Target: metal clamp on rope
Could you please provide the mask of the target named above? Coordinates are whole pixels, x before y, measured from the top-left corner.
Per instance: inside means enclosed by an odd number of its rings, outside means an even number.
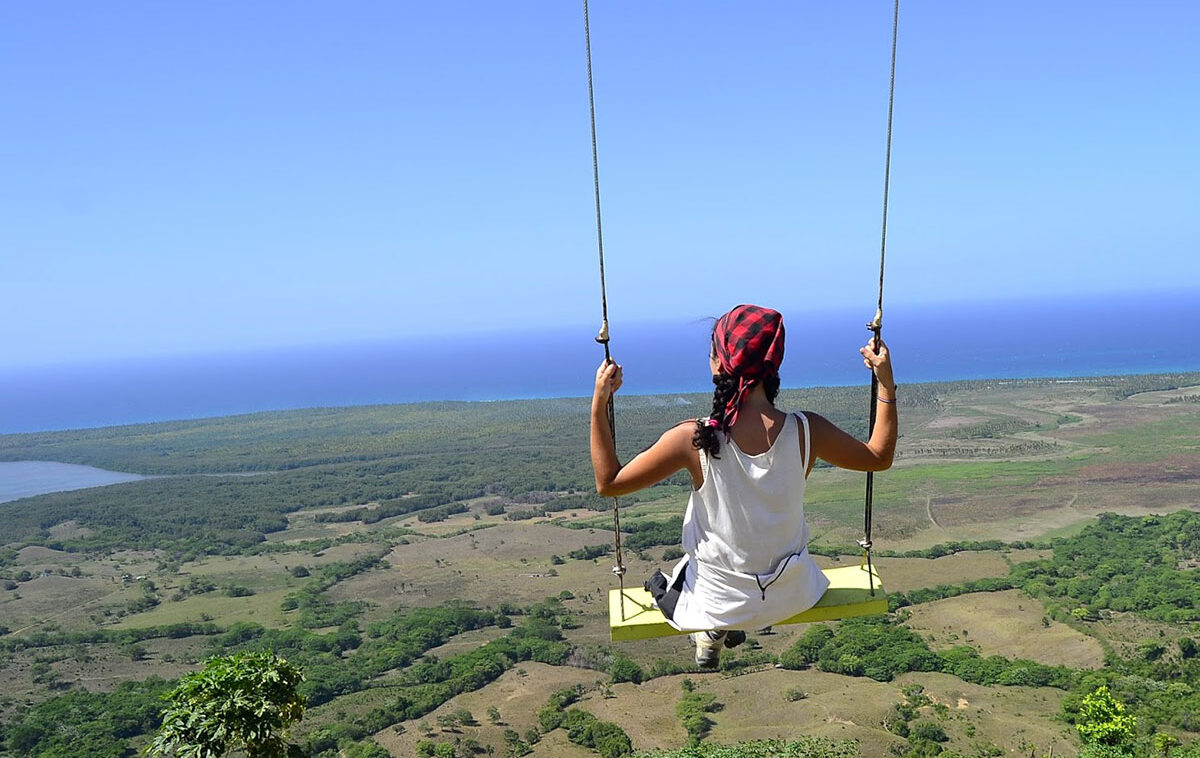
[[[619,577],[624,576],[626,572],[626,568],[621,565],[614,565],[611,570],[613,574]]]
[[[861,539],[856,542],[863,550],[868,551],[872,550],[873,543],[869,540],[865,539]]]
[[[608,320],[604,319],[599,333],[595,339],[595,341],[601,344],[607,344],[609,341],[609,327]]]
[[[878,309],[872,321],[866,324],[867,329],[876,333],[877,334],[881,331],[882,323],[882,313],[881,309]]]

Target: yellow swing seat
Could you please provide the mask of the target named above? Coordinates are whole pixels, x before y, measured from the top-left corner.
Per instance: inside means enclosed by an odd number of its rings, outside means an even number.
[[[807,623],[887,613],[888,603],[878,573],[864,565],[842,567],[822,570],[831,584],[816,605],[780,623],[784,624]],[[611,589],[609,593],[610,637],[612,641],[626,641],[687,634],[672,627],[654,605],[650,593],[643,588]],[[622,609],[622,592],[624,600]]]

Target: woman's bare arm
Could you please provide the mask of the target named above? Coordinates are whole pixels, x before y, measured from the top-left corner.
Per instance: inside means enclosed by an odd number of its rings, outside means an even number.
[[[687,469],[696,484],[701,478],[698,453],[691,443],[695,422],[684,422],[668,430],[652,445],[624,465],[619,462],[607,416],[607,403],[613,392],[620,387],[623,378],[620,366],[614,363],[605,363],[597,370],[595,391],[591,409],[590,447],[597,492],[603,496],[614,497],[643,489],[663,480],[682,469]]]
[[[880,471],[888,469],[892,465],[898,433],[898,420],[895,400],[896,392],[888,348],[880,341],[879,354],[875,353],[871,342],[860,351],[868,368],[872,369],[879,381],[876,423],[870,439],[866,442],[858,440],[818,414],[809,413],[813,449],[809,464],[818,457],[838,467],[858,471]]]

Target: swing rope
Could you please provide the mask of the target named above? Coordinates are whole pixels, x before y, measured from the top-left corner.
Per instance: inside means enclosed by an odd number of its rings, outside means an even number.
[[[609,344],[610,338],[607,305],[605,267],[603,241],[596,125],[588,0],[583,0],[584,23],[592,154],[596,222],[602,314],[602,324],[596,339],[604,348],[606,362],[612,362]],[[624,619],[624,577],[626,570],[623,564],[619,507],[619,498],[613,497],[613,525],[616,563],[611,570],[618,577],[621,593],[621,614]],[[614,445],[616,441],[614,401],[610,394],[606,408],[607,418]]]
[[[609,322],[608,318],[599,175],[598,146],[595,112],[594,83],[590,35],[589,0],[583,0],[583,7],[594,190],[602,317],[602,322],[596,341],[604,346],[605,362],[611,362]],[[898,36],[899,0],[894,0],[886,145],[877,310],[874,319],[866,325],[874,335],[874,350],[879,351],[881,338],[883,297],[886,257],[886,244],[890,183],[890,170],[893,128],[896,60]],[[868,570],[870,595],[875,596],[874,574],[872,564],[872,546],[873,472],[867,472],[864,509],[864,537],[857,542],[863,551],[863,560]],[[611,570],[619,580],[621,603],[621,618],[625,619],[624,596],[624,577],[626,570],[622,558],[619,498],[613,497],[613,520],[615,555],[616,563]],[[877,420],[878,378],[872,373],[868,436],[873,433]],[[610,395],[606,409],[607,418],[614,445],[616,440],[614,403]]]
[[[886,243],[890,179],[890,169],[893,127],[896,60],[898,33],[899,0],[894,0],[887,130],[882,218],[879,281],[877,310],[874,318],[866,327],[874,333],[874,349],[877,354],[880,350],[884,279],[886,255]],[[867,472],[866,479],[864,511],[864,537],[858,543],[862,549],[869,576],[873,577],[872,564],[872,538],[873,472]],[[879,382],[877,377],[872,373],[868,436],[873,432],[876,425]],[[870,595],[875,596],[873,578],[870,585]]]

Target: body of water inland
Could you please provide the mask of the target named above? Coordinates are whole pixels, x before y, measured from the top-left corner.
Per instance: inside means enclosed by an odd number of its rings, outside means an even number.
[[[0,462],[0,503],[53,492],[75,490],[145,479],[143,475],[111,471],[83,465],[45,461],[19,461],[15,462]]]

